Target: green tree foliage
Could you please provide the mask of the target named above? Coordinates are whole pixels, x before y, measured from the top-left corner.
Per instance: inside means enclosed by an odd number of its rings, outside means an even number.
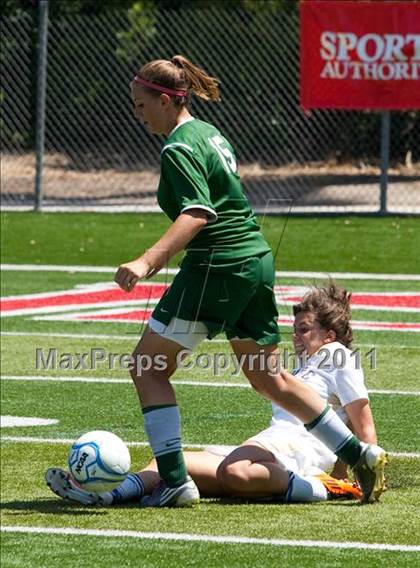
[[[49,18],[54,19],[76,14],[83,14],[92,16],[101,14],[107,11],[113,11],[117,9],[125,10],[131,7],[136,1],[134,0],[49,0]],[[2,15],[14,15],[18,13],[36,11],[40,0],[3,0],[2,5]]]
[[[116,36],[119,42],[119,45],[116,50],[116,54],[121,60],[130,61],[132,57],[132,54],[136,53],[137,47],[139,42],[139,38],[142,38],[142,42],[147,43],[155,37],[156,29],[156,11],[152,3],[144,0],[142,1],[137,1],[127,10],[128,26],[123,30],[117,32]]]

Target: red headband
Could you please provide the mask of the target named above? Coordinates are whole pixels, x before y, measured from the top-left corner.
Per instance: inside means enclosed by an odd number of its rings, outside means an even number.
[[[134,82],[138,83],[146,87],[166,94],[175,96],[184,97],[187,95],[187,90],[178,90],[167,88],[152,82],[143,79],[136,75],[134,78]]]

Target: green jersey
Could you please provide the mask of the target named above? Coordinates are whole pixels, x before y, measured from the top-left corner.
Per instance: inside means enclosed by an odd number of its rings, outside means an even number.
[[[207,212],[208,223],[187,246],[187,259],[193,262],[239,260],[266,253],[270,249],[261,232],[255,216],[243,192],[237,169],[237,163],[233,149],[229,143],[214,126],[198,119],[191,119],[179,125],[171,132],[161,153],[161,175],[158,191],[158,204],[172,221],[189,209],[201,209]]]

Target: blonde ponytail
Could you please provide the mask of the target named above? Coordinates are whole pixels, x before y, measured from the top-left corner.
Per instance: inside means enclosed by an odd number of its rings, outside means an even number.
[[[138,72],[135,79],[139,82],[147,82],[151,84],[145,86],[152,90],[159,91],[159,86],[168,89],[186,92],[185,96],[172,96],[175,103],[179,105],[184,105],[189,102],[193,94],[207,101],[220,101],[219,80],[209,75],[202,69],[196,66],[182,55],[176,55],[170,60],[154,60],[144,65]],[[169,92],[162,89],[161,92]]]
[[[177,55],[171,58],[171,62],[178,68],[183,70],[189,83],[189,89],[197,96],[205,100],[217,102],[220,101],[219,79],[209,76],[206,72],[181,55]]]

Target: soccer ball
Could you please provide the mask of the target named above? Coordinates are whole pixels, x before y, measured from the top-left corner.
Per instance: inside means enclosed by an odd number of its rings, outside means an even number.
[[[84,489],[91,492],[100,493],[112,490],[122,482],[128,474],[131,463],[130,453],[125,443],[115,434],[105,431],[92,431],[83,435],[75,441],[70,450],[68,461],[70,473],[79,485]]]

